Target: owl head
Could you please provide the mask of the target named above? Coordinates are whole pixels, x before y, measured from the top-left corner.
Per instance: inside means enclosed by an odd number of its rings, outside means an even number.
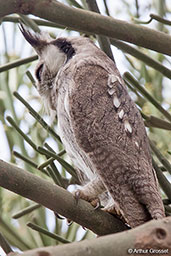
[[[28,30],[21,24],[20,29],[22,33],[25,38],[31,45],[35,50],[37,53],[39,57],[39,62],[37,66],[35,71],[35,75],[37,80],[37,88],[41,96],[46,96],[53,87],[55,80],[60,69],[75,55],[75,51],[70,41],[66,38],[59,38],[55,39],[51,38],[48,34],[43,32],[37,33],[33,33]]]
[[[41,96],[45,96],[53,87],[56,78],[60,70],[67,64],[72,64],[72,60],[76,57],[77,61],[86,57],[90,57],[94,54],[96,56],[104,53],[88,38],[79,36],[80,37],[60,37],[53,39],[49,34],[44,32],[36,33],[32,32],[27,29],[21,24],[20,29],[23,35],[30,45],[34,48],[37,53],[39,57],[39,62],[37,66],[35,71],[35,75],[37,80],[37,88]]]

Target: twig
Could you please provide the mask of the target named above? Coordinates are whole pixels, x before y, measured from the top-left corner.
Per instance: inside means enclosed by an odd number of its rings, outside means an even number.
[[[45,167],[47,167],[50,163],[54,161],[54,158],[51,157],[49,158],[41,164],[40,165],[39,164],[37,168],[41,170],[42,169]]]
[[[167,25],[171,25],[171,21],[164,18],[158,15],[154,14],[150,14],[150,19],[147,21],[142,21],[136,18],[133,18],[134,21],[138,24],[148,24],[153,20],[155,20],[163,24]]]
[[[27,70],[26,73],[27,76],[30,80],[34,87],[36,87],[36,82],[32,75],[30,71]]]
[[[49,174],[49,175],[53,180],[56,185],[61,186],[61,184],[58,178],[52,168],[48,167],[47,166],[46,170]]]
[[[71,175],[72,176],[75,178],[77,178],[76,172],[74,168],[63,159],[56,154],[41,147],[38,147],[38,151],[43,154],[49,157],[52,157],[58,161]]]
[[[29,17],[22,14],[19,14],[19,15],[21,19],[24,23],[25,24],[29,27],[35,32],[40,33],[40,30],[36,22],[34,22],[34,20],[29,18]]]
[[[37,209],[41,207],[41,205],[36,203],[34,204],[33,204],[25,208],[18,212],[13,215],[12,214],[12,218],[17,219],[24,216],[25,215],[26,215]]]
[[[38,167],[38,165],[34,162],[32,161],[28,158],[24,156],[18,152],[17,151],[13,151],[14,156],[24,161],[33,167],[37,169]]]
[[[65,239],[62,237],[54,233],[52,233],[45,229],[33,223],[29,222],[28,224],[27,222],[27,226],[34,230],[39,232],[60,242],[66,244],[66,243],[70,243],[70,241],[66,239]]]
[[[131,84],[135,86],[147,99],[160,111],[170,122],[171,120],[171,116],[152,96],[141,86],[138,82],[129,72],[125,72],[124,75],[124,79],[128,80]]]
[[[165,176],[158,166],[154,160],[153,158],[153,166],[156,172],[157,176],[158,179],[161,186],[161,187],[167,196],[170,201],[171,199],[171,185],[170,183]]]
[[[64,187],[62,188],[66,188],[64,184],[63,179],[60,173],[54,163],[55,162],[51,162],[50,164],[51,168],[53,171],[58,182],[59,186]],[[59,157],[59,154],[58,155]]]
[[[103,0],[106,12],[107,15],[110,16],[109,9],[107,5],[106,0]]]
[[[6,118],[8,121],[17,131],[25,140],[26,142],[27,140],[27,142],[31,147],[37,151],[37,147],[35,143],[23,132],[15,122],[12,117],[8,116]]]
[[[5,65],[0,66],[0,73],[11,69],[25,64],[29,63],[38,59],[37,55],[36,55],[22,59],[16,60],[9,63],[3,64]]]
[[[150,14],[151,19],[154,19],[160,22],[161,23],[165,24],[166,25],[171,25],[171,21],[163,18],[163,17],[160,16],[155,14]]]
[[[26,242],[24,238],[25,237],[20,236],[16,230],[12,225],[9,225],[0,215],[1,232],[2,232],[4,236],[8,237],[8,241],[12,246],[14,245],[20,249],[21,250],[28,250],[32,248],[31,244],[30,246],[30,241],[27,241],[27,244]]]
[[[98,35],[96,35],[101,49],[115,62],[113,54],[110,46],[110,42],[109,38],[104,36]],[[96,0],[86,0],[89,10],[91,10],[92,11],[100,14],[100,11],[97,4]]]
[[[148,116],[141,112],[142,117],[145,119],[145,122],[144,122],[147,127],[154,127],[167,130],[171,130],[171,123],[168,122],[152,115]]]
[[[167,170],[171,175],[171,164],[169,162],[161,153],[157,148],[154,143],[150,140],[149,139],[150,145],[153,151],[159,160]]]
[[[10,252],[14,252],[13,251],[9,244],[5,238],[0,231],[0,245],[6,254],[9,254]]]
[[[159,61],[155,60],[149,56],[143,53],[139,50],[138,50],[134,47],[133,47],[128,44],[118,40],[112,39],[109,41],[115,46],[121,50],[129,54],[142,61],[149,66],[153,68],[164,75],[170,79],[171,79],[171,70],[160,63]]]
[[[26,106],[29,111],[29,112],[43,127],[45,129],[56,139],[60,142],[61,142],[61,139],[60,138],[54,131],[41,117],[30,105],[30,104],[27,103],[19,93],[15,91],[14,93],[13,93],[15,97],[19,100]]]
[[[70,4],[78,8],[83,9],[83,8],[77,1],[73,0],[67,0]]]

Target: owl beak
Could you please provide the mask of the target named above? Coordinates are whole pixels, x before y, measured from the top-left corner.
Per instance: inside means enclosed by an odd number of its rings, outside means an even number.
[[[20,23],[20,24],[19,28],[21,32],[30,45],[34,48],[39,55],[40,55],[43,49],[47,44],[46,42],[41,39],[41,34],[39,33],[32,33],[23,26],[24,25]]]

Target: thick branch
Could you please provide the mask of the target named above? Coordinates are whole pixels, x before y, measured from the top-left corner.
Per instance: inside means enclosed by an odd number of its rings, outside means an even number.
[[[57,1],[51,0],[35,0],[37,1],[29,0],[0,0],[0,18],[8,14],[16,13],[25,14],[32,14],[41,18],[48,20],[75,30],[97,34],[106,36],[110,38],[114,38],[122,40],[163,53],[171,56],[171,36],[168,35],[162,32],[157,31],[139,25],[131,24],[127,22],[108,17],[92,12],[80,9],[69,7]]]
[[[118,219],[111,215],[106,213],[99,209],[94,210],[94,208],[88,203],[80,199],[77,203],[72,194],[64,189],[30,173],[24,170],[0,160],[0,186],[5,188],[20,195],[32,200],[66,217],[91,230],[99,235],[103,235],[117,232],[122,231],[128,228]]]
[[[52,256],[56,255],[61,256],[85,256],[89,255],[94,256],[105,256],[103,255],[112,256],[123,256],[131,254],[134,255],[139,255],[143,254],[147,255],[170,255],[171,251],[171,245],[170,241],[171,233],[171,217],[169,217],[158,221],[154,220],[147,223],[134,229],[116,234],[105,236],[96,239],[81,241],[83,242],[75,242],[67,245],[63,245],[36,249],[24,252],[22,256],[30,256],[45,255]],[[15,256],[20,255],[19,253],[16,253]],[[160,251],[154,251],[155,249]]]

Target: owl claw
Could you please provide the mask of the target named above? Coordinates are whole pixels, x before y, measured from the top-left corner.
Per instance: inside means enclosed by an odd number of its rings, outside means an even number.
[[[79,199],[84,199],[82,200],[88,201],[88,199],[80,189],[79,189],[75,191],[74,190],[73,194],[76,201],[76,204],[78,204]]]
[[[102,208],[99,198],[95,199],[91,202],[91,204],[94,208],[94,210],[96,210],[100,208]]]
[[[95,209],[101,208],[101,206],[99,198],[93,198],[93,199],[86,195],[85,195],[83,191],[78,189],[79,190],[74,191],[73,194],[76,200],[76,203],[78,203],[78,200],[81,199],[82,199],[90,203],[94,208]]]
[[[80,190],[76,190],[74,193],[75,201],[76,199],[76,203],[77,205],[78,201],[81,197],[81,195]]]
[[[121,216],[122,215],[120,211],[113,206],[114,207],[106,208],[103,209],[104,211],[114,215]]]
[[[125,223],[126,223],[126,221],[122,213],[119,208],[114,205],[113,205],[109,207],[107,207],[103,209],[104,211],[116,216],[117,217]]]

